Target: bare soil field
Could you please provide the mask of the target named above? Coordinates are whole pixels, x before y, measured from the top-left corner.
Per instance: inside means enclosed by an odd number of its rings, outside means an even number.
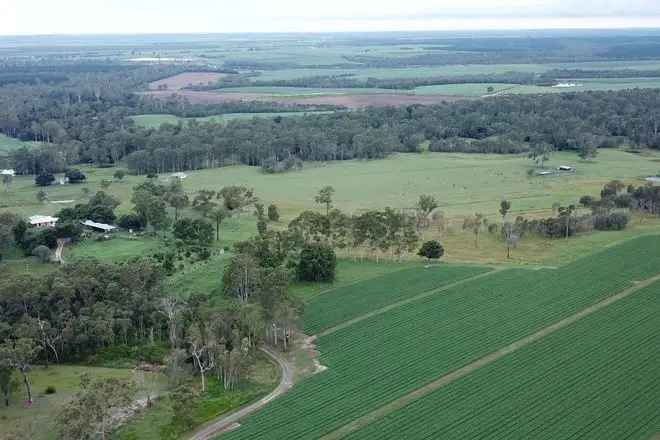
[[[160,90],[164,88],[169,91],[177,91],[191,85],[207,85],[209,82],[214,83],[219,79],[227,75],[228,74],[213,72],[185,72],[180,74],[150,83],[148,87],[152,90]]]
[[[149,95],[158,98],[168,98],[175,94],[180,97],[187,99],[191,104],[213,104],[238,101],[255,101],[274,102],[280,104],[321,105],[332,105],[355,109],[372,106],[377,107],[413,105],[417,104],[428,105],[465,99],[466,97],[441,95],[413,95],[391,94],[366,94],[311,96],[275,96],[256,93],[222,93],[210,91],[199,91],[179,90],[174,94],[171,90],[163,91],[157,91],[145,92]]]

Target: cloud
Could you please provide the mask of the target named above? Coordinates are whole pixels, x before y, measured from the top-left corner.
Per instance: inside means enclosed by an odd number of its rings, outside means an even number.
[[[451,0],[359,0],[189,0],[184,2],[174,0],[0,0],[0,34],[142,33],[302,31],[479,29],[557,27],[647,27],[660,26],[660,1],[654,0],[543,0]]]

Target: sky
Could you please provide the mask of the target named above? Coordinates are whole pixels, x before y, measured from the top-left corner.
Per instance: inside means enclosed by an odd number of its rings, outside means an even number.
[[[376,31],[524,29],[583,28],[613,28],[660,27],[660,0],[389,0],[82,0],[0,0],[0,35],[101,34],[172,33]]]

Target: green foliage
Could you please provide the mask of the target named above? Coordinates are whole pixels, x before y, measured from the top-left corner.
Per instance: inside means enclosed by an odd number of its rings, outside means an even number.
[[[274,204],[270,204],[268,208],[268,219],[273,222],[278,222],[280,218],[280,215],[277,206]]]
[[[318,438],[441,377],[604,299],[633,285],[634,281],[657,275],[660,262],[660,236],[651,236],[629,241],[555,270],[506,270],[463,284],[360,321],[316,340],[321,362],[328,370],[299,383],[288,393],[243,423],[240,428],[225,435],[228,440],[282,439],[299,437]],[[345,298],[337,296],[337,302],[329,302],[324,309],[317,309],[317,313],[327,313],[343,304]],[[331,293],[318,296],[317,300],[327,301]],[[381,285],[377,292],[385,292],[391,286]],[[292,411],[291,408],[304,408],[304,411]],[[555,426],[548,432],[555,433]]]
[[[55,394],[56,392],[56,387],[52,385],[48,385],[44,391],[44,394],[49,395]]]
[[[173,235],[178,239],[182,240],[187,243],[208,246],[213,240],[214,234],[213,225],[202,219],[196,219],[185,218],[175,221],[173,228]]]
[[[37,245],[32,251],[32,255],[36,256],[43,263],[49,262],[51,259],[52,253],[50,249],[46,246],[42,245]]]
[[[446,285],[487,272],[489,269],[478,267],[445,265],[436,267],[425,268],[421,266],[399,270],[368,280],[337,288],[315,298],[306,305],[304,319],[306,334],[315,334],[323,330],[379,308]]]
[[[55,180],[55,176],[51,173],[42,173],[44,174],[40,174],[35,177],[35,184],[38,186],[48,186],[52,184]]]
[[[660,288],[660,283],[656,283],[633,295],[492,364],[476,370],[467,377],[431,393],[344,438],[348,440],[413,439],[429,438],[446,439],[477,439],[485,432],[496,432],[507,439],[540,438],[566,439],[577,436],[584,440],[629,439],[647,440],[652,437],[660,418],[654,409],[660,390],[654,368],[660,361],[660,352],[654,349],[660,342],[660,328],[653,323],[653,316],[660,314],[660,303],[653,298]],[[608,417],[601,418],[593,411],[601,406],[610,409]],[[561,429],[550,421],[561,418]],[[651,422],[640,427],[638,417]],[[515,419],[526,423],[515,423],[510,414],[516,414]],[[598,402],[591,400],[596,394]]]
[[[435,240],[424,242],[419,251],[418,255],[426,258],[430,260],[434,259],[436,260],[440,258],[444,255],[444,249],[440,242]]]
[[[65,176],[68,180],[68,182],[72,184],[76,184],[84,182],[86,178],[85,174],[83,173],[78,169],[69,169],[65,171]]]
[[[334,280],[337,261],[335,253],[332,247],[322,244],[308,244],[301,250],[297,268],[297,278],[302,281],[329,282]]]

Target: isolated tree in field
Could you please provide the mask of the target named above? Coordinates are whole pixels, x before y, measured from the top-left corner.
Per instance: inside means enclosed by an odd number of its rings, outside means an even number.
[[[52,184],[55,180],[55,176],[51,173],[44,173],[37,175],[35,178],[35,184],[38,186],[48,186]]]
[[[335,277],[336,265],[336,256],[334,251],[330,246],[323,244],[307,244],[301,251],[297,271],[298,279],[302,281],[327,282],[333,281]]]
[[[199,211],[202,215],[207,216],[209,212],[217,207],[217,203],[212,200],[216,197],[216,191],[202,189],[198,191],[192,202],[192,206],[195,210]]]
[[[91,382],[88,376],[81,375],[81,389],[69,403],[65,405],[57,418],[57,425],[60,438],[65,439],[90,439],[95,438],[106,439],[115,428],[112,417],[120,410],[129,407],[133,402],[136,390],[135,385],[132,381],[113,378],[98,380]]]
[[[174,223],[173,228],[173,234],[176,238],[188,243],[197,244],[203,246],[208,246],[213,240],[213,226],[203,219],[198,219],[182,218]]]
[[[244,186],[228,186],[221,189],[217,194],[217,198],[223,200],[224,207],[231,213],[238,212],[247,207],[255,203],[257,200],[253,190]]]
[[[479,247],[478,242],[480,233],[482,229],[487,223],[487,219],[481,213],[477,213],[473,216],[465,218],[463,225],[463,230],[470,230],[474,234],[475,238],[475,247],[477,248]]]
[[[193,360],[195,368],[199,373],[201,378],[202,393],[206,391],[206,373],[212,370],[215,366],[215,359],[212,353],[214,344],[213,339],[201,329],[199,325],[193,324],[188,331],[188,351]]]
[[[229,212],[223,207],[216,207],[208,212],[208,217],[215,223],[216,233],[216,241],[219,241],[220,227],[222,223],[225,219],[229,217]]]
[[[584,160],[591,160],[595,158],[598,154],[598,148],[591,143],[586,142],[581,145],[578,153],[580,158]]]
[[[13,181],[13,176],[9,174],[3,174],[2,177],[2,182],[6,192],[8,192],[10,188]]]
[[[181,315],[184,310],[184,304],[176,297],[172,296],[168,296],[161,299],[160,304],[160,312],[166,317],[168,325],[168,335],[171,348],[176,348],[177,344],[178,329],[178,325],[181,318]]]
[[[500,207],[499,211],[502,217],[502,221],[504,224],[507,215],[511,208],[511,203],[507,200],[502,200],[500,204]]]
[[[36,198],[39,203],[43,203],[48,200],[48,196],[47,192],[43,190],[39,190],[36,194]]]
[[[326,186],[320,190],[318,194],[315,198],[315,202],[321,205],[325,205],[326,211],[326,215],[328,214],[332,206],[333,200],[333,194],[336,192],[332,186]]]
[[[571,204],[567,207],[560,207],[558,211],[559,217],[563,219],[564,224],[565,228],[565,238],[568,239],[570,234],[570,225],[573,213],[576,211],[576,206]]]
[[[440,242],[434,240],[423,243],[418,253],[419,256],[426,258],[430,261],[431,260],[437,260],[444,255],[444,249]]]
[[[268,219],[273,222],[278,222],[280,218],[280,215],[277,206],[274,204],[270,204],[268,208]]]
[[[532,142],[530,145],[530,151],[528,157],[534,161],[539,168],[544,168],[544,164],[549,159],[553,149],[551,145],[545,142]]]
[[[417,212],[417,229],[426,228],[429,224],[429,217],[432,212],[438,207],[438,204],[434,197],[430,195],[421,195],[415,207]]]
[[[86,179],[86,177],[84,173],[77,169],[70,169],[65,172],[65,176],[68,180],[68,182],[72,184],[76,184],[84,182]]]
[[[7,340],[0,345],[0,366],[15,369],[21,374],[26,393],[26,400],[31,406],[32,400],[32,396],[31,385],[29,379],[29,374],[32,364],[41,348],[31,339],[27,338],[20,338],[15,340]]]
[[[160,229],[166,227],[169,221],[164,200],[146,189],[139,189],[134,192],[131,200],[134,205],[134,210],[139,216],[145,220],[145,224],[156,229]]]
[[[115,180],[122,181],[126,174],[125,170],[119,169],[114,172],[113,177]]]
[[[516,229],[514,224],[510,222],[505,222],[503,225],[502,231],[504,238],[506,248],[507,252],[507,259],[509,259],[511,254],[511,249],[516,248],[518,243],[520,239],[520,233]]]
[[[188,196],[183,189],[182,183],[178,179],[169,185],[164,195],[164,198],[168,203],[175,211],[175,220],[178,220],[179,212],[182,209],[188,206],[190,203]]]

